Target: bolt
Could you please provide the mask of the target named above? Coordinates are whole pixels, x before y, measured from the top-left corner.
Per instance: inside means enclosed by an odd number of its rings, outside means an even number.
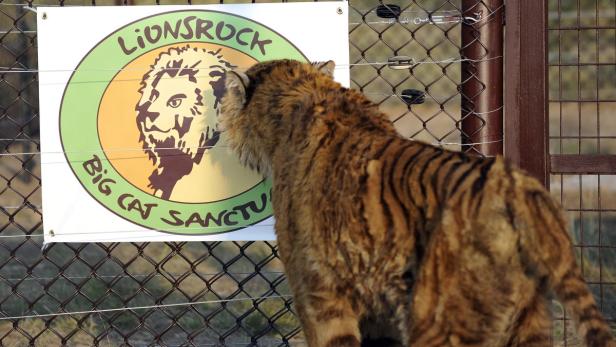
[[[42,19],[45,20],[47,19],[47,15],[46,12],[43,12],[42,15]]]
[[[342,15],[344,13],[341,7],[338,7],[337,10],[337,14]]]

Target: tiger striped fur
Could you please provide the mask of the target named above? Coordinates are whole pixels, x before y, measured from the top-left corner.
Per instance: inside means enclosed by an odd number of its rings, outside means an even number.
[[[579,271],[560,209],[540,183],[500,158],[478,158],[402,138],[387,117],[358,91],[345,88],[332,79],[333,62],[315,66],[287,60],[258,63],[245,73],[233,72],[226,76],[227,93],[222,101],[221,121],[232,147],[244,164],[273,178],[272,197],[279,249],[308,345],[318,347],[388,345],[421,347],[444,346],[549,346],[551,319],[546,295],[552,291],[574,317],[579,334],[589,347],[615,346],[612,335]]]

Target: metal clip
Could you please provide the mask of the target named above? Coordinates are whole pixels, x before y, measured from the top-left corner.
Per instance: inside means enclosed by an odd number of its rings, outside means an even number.
[[[423,104],[425,101],[425,93],[419,90],[413,89],[406,89],[402,91],[401,96],[402,99],[407,105],[411,106],[409,105]]]
[[[387,65],[392,69],[396,70],[400,70],[409,69],[416,65],[415,61],[412,57],[404,56],[395,56],[388,58],[388,63]]]
[[[400,6],[392,4],[382,4],[377,7],[376,12],[377,16],[381,18],[390,19],[394,19],[399,17],[402,11],[401,10]]]
[[[462,19],[463,24],[469,25],[473,25],[479,22],[483,19],[483,11],[473,12],[473,16],[467,16],[463,17],[463,21]]]

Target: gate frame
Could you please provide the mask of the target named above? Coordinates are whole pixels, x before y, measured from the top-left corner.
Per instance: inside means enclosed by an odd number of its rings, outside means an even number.
[[[550,172],[549,159],[548,88],[548,67],[547,42],[548,38],[547,1],[535,1],[511,0],[506,2],[505,13],[505,69],[504,77],[505,99],[504,107],[505,145],[505,156],[513,163],[525,170],[549,188],[549,176]]]
[[[616,154],[549,154],[549,123],[548,104],[549,100],[548,79],[548,0],[536,1],[508,0],[505,9],[506,22],[505,29],[505,56],[504,75],[505,101],[504,106],[505,146],[504,155],[513,163],[525,170],[538,179],[549,189],[550,174],[616,174]]]

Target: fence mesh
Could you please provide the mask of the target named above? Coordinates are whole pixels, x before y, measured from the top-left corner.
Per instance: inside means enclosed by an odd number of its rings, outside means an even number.
[[[549,0],[548,7],[549,124],[550,154],[559,155],[616,154],[616,3],[612,0],[579,0],[575,1]],[[550,187],[553,195],[561,202],[569,217],[577,254],[584,276],[596,297],[603,312],[613,322],[616,317],[616,240],[614,231],[616,227],[616,174],[567,174],[552,172]],[[561,307],[557,305],[554,332],[556,345],[569,346],[580,346],[584,344],[576,338],[571,321]]]
[[[36,72],[10,73],[6,70],[35,70],[37,66],[36,6],[178,4],[178,1],[61,1],[0,2],[0,345],[11,346],[41,345],[100,346],[181,346],[255,345],[272,346],[301,345],[303,340],[274,242],[189,242],[60,244],[42,245],[41,172],[39,133],[37,77]],[[462,95],[461,30],[468,11],[463,11],[461,1],[425,0],[398,0],[387,4],[400,6],[401,14],[396,20],[377,16],[377,8],[383,2],[354,0],[350,4],[349,23],[350,51],[351,68],[352,86],[364,92],[391,116],[400,132],[406,136],[455,149],[461,149],[461,100],[466,96]],[[396,71],[384,65],[361,65],[365,63],[386,61],[393,56],[407,56],[427,63]],[[409,106],[400,95],[407,89],[416,89],[427,94],[423,104]],[[93,311],[100,311],[61,315],[46,315],[64,312]],[[139,309],[112,310],[124,307],[144,307]],[[34,316],[29,318],[7,319],[16,316]],[[188,0],[189,4],[207,3]],[[243,1],[223,1],[230,4]]]

